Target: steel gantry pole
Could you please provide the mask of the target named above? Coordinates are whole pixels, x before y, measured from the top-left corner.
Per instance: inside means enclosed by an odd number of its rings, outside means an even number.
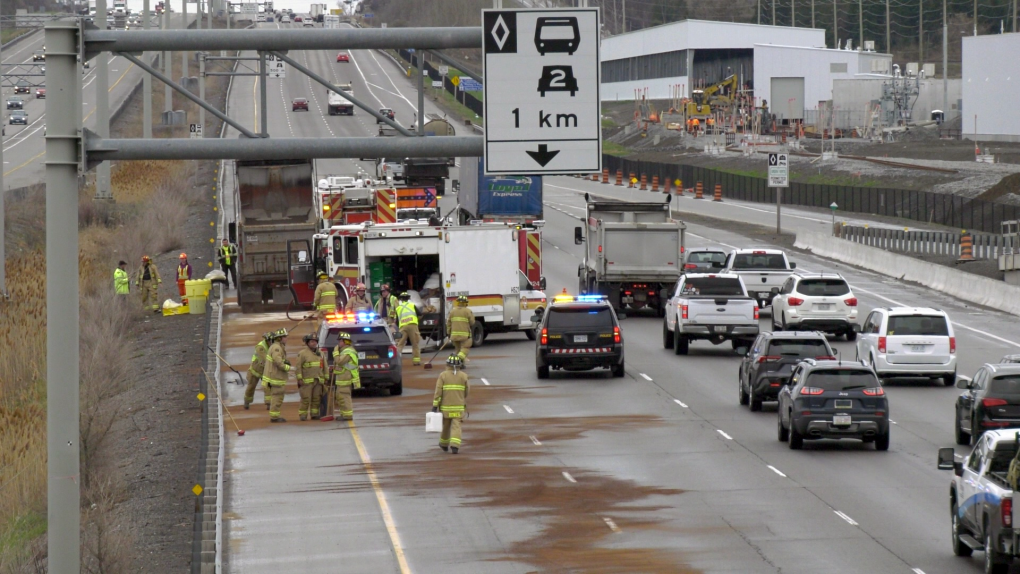
[[[100,54],[97,60],[95,87],[96,117],[96,130],[101,137],[109,138],[109,54]],[[96,168],[95,191],[95,200],[108,200],[113,198],[111,190],[110,175],[110,165],[107,161]],[[107,0],[97,0],[96,6],[97,14],[102,15],[107,14]],[[108,22],[105,16],[101,16],[98,20],[98,27],[102,30],[107,29]]]
[[[6,299],[8,298],[6,286],[5,253],[5,191],[3,185],[3,173],[4,169],[3,154],[3,138],[0,136],[0,298]],[[2,56],[0,56],[0,61],[2,61]],[[1,48],[3,43],[0,43]]]
[[[265,138],[269,137],[268,126],[267,99],[267,65],[266,61],[267,53],[259,51],[259,72],[260,94],[260,119],[261,137]]]
[[[890,54],[892,53],[891,48],[890,23],[891,25],[890,16],[890,0],[886,0],[885,11],[886,37],[886,41],[885,48],[886,52]]]
[[[188,72],[189,66],[187,50],[181,50],[182,61],[181,78],[181,84],[184,85],[184,78],[188,78]],[[181,30],[188,30],[188,13],[187,6],[188,0],[182,0],[182,23]]]
[[[948,37],[947,14],[947,1],[943,0],[943,26],[942,41],[943,63],[943,123],[948,117]]]
[[[78,61],[78,26],[74,20],[60,20],[46,24],[45,37],[47,48],[47,125],[45,170],[46,178],[46,285],[61,287],[46,289],[47,320],[46,337],[47,443],[47,527],[48,571],[53,574],[80,574],[79,381],[79,318],[78,163],[79,123],[76,109],[80,109],[81,75]]]
[[[143,137],[148,139],[152,137],[152,86],[151,75],[147,74],[143,74]],[[143,32],[147,33],[150,27],[150,0],[144,0],[143,7]],[[143,55],[143,60],[151,64],[151,53],[145,52]]]
[[[415,53],[418,65],[418,72],[417,87],[418,91],[417,98],[418,110],[417,131],[417,135],[424,136],[424,125],[425,121],[424,108],[424,78],[425,74],[424,59],[424,50],[418,49]]]
[[[170,59],[171,54],[168,48],[164,48],[162,52],[161,62],[163,69],[164,75],[167,79],[172,77],[172,63]],[[172,109],[172,89],[170,83],[164,80],[164,113],[169,113]],[[161,25],[164,31],[169,31],[170,25],[170,16],[169,3],[167,3],[164,9]]]

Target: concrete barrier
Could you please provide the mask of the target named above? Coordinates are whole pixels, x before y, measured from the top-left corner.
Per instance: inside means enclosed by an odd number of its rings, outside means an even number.
[[[893,253],[815,232],[802,232],[798,234],[794,247],[809,250],[815,254],[874,271],[896,278],[917,283],[963,300],[1020,316],[1020,287],[1010,285],[1000,281],[972,274],[953,268],[926,262],[906,256]]]

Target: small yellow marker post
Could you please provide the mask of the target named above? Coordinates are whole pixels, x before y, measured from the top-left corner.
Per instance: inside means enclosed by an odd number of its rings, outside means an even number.
[[[205,400],[206,396],[206,395],[200,392],[197,394],[197,398],[200,402]]]
[[[201,485],[197,484],[191,489],[196,496],[200,496],[204,490]]]

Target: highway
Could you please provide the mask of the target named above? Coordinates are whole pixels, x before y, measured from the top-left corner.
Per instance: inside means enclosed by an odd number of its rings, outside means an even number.
[[[622,380],[605,373],[557,374],[539,383],[534,371],[534,344],[521,335],[494,335],[470,354],[471,398],[463,451],[455,458],[436,449],[437,434],[424,434],[422,425],[439,369],[428,371],[405,364],[404,396],[356,396],[356,425],[296,421],[296,389],[289,385],[283,425],[270,425],[258,392],[251,411],[241,409],[242,386],[226,384],[224,400],[247,435],[227,434],[226,571],[235,574],[279,572],[526,572],[530,571],[949,574],[981,571],[980,554],[971,559],[953,558],[949,543],[948,474],[935,469],[936,448],[953,444],[953,402],[960,391],[923,382],[893,382],[887,386],[894,425],[889,453],[855,442],[810,442],[799,452],[776,440],[775,405],[755,414],[737,404],[737,357],[728,347],[699,342],[682,359],[661,346],[662,319],[633,315],[622,321],[628,367]],[[862,319],[872,307],[896,305],[934,306],[946,310],[955,323],[961,375],[1020,348],[1020,326],[1012,316],[975,307],[931,291],[809,255],[792,254],[800,270],[843,272],[860,301]],[[650,194],[563,177],[547,179],[543,263],[549,294],[576,289],[581,250],[572,241],[586,190],[623,199],[656,198]],[[326,115],[326,91],[290,69],[286,81],[270,80],[269,132],[274,137],[341,137],[375,135],[375,120],[360,110],[354,117]],[[410,124],[415,99],[410,80],[383,54],[357,50],[350,64],[337,64],[333,53],[295,52],[296,57],[327,78],[353,83],[355,95],[396,111],[398,122]],[[231,290],[223,313],[222,354],[243,373],[261,332],[293,324],[282,314],[241,315]],[[680,199],[676,208],[765,225],[775,223],[768,206]],[[230,115],[254,127],[258,90],[253,78],[237,77],[230,94]],[[732,231],[691,224],[687,246],[745,247],[753,243]],[[372,169],[369,163],[353,160],[318,161],[317,176]],[[790,213],[790,228],[819,230],[830,225],[826,216],[805,210]],[[292,359],[310,326],[305,322],[288,340]],[[292,113],[289,103],[296,97],[309,97],[311,111]],[[853,343],[832,341],[845,360],[854,360]],[[220,213],[233,213],[227,196]]]
[[[22,95],[26,102],[25,109],[30,117],[28,126],[9,126],[8,113],[4,105],[3,118],[6,134],[3,139],[3,183],[6,190],[44,182],[45,128],[45,100],[36,100],[34,87],[29,95]],[[143,72],[133,64],[120,57],[113,57],[108,60],[110,112],[117,109],[141,80]],[[82,115],[85,127],[95,130],[96,88],[97,61],[95,57],[83,77]],[[35,32],[31,38],[22,41],[2,53],[3,63],[31,63],[33,52],[42,48],[45,43],[45,32]],[[182,14],[171,14],[171,25],[179,28]],[[13,94],[13,88],[4,88],[2,100]],[[158,81],[153,81],[153,90],[161,90],[164,86]],[[194,14],[189,14],[189,23],[195,20]]]

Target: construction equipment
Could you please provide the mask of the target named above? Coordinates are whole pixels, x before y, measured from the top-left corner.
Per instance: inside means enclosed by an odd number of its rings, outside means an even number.
[[[735,101],[738,94],[739,82],[736,75],[731,75],[722,81],[702,89],[693,89],[691,100],[686,102],[684,109],[687,117],[703,119],[712,115],[714,111],[722,111],[715,108],[726,108]]]

